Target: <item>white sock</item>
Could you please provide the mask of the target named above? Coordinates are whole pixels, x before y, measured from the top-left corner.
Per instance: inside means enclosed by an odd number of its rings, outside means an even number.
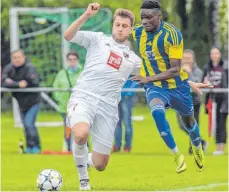
[[[88,164],[93,167],[94,167],[92,159],[92,153],[88,153]]]
[[[81,145],[76,144],[74,140],[72,146],[72,151],[73,155],[77,170],[78,170],[79,180],[85,179],[89,179],[87,167],[87,163],[88,149],[87,144]]]
[[[178,147],[177,149],[177,145],[174,149],[171,149],[172,153],[175,154],[179,152]]]

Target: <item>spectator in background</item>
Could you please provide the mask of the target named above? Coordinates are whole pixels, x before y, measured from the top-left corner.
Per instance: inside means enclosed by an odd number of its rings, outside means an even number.
[[[79,57],[78,53],[72,51],[67,54],[67,68],[59,71],[54,81],[53,86],[55,88],[72,88],[76,81],[82,70],[82,68],[79,64]],[[54,98],[58,103],[59,107],[59,111],[63,119],[65,128],[64,131],[64,139],[67,151],[71,151],[71,139],[70,130],[66,130],[66,108],[71,94],[70,90],[69,92],[54,92],[53,94]]]
[[[185,49],[184,52],[181,65],[182,65],[182,67],[188,74],[191,81],[198,83],[202,82],[203,74],[202,70],[197,65],[194,51],[189,49]],[[199,118],[201,102],[201,96],[196,93],[197,92],[192,92],[192,97],[194,108],[194,116],[198,124],[199,124]],[[178,121],[181,129],[185,131],[188,135],[188,133],[183,125],[181,118],[177,112]],[[202,138],[201,140],[203,151],[205,151],[207,146],[207,142],[205,142]],[[190,154],[194,153],[192,151],[191,143],[190,141],[189,151],[188,149],[189,154]]]
[[[113,152],[117,152],[120,151],[122,143],[122,121],[124,122],[125,130],[125,139],[124,152],[130,152],[132,147],[133,130],[132,121],[132,111],[134,100],[134,98],[135,92],[122,92],[121,95],[121,100],[118,106],[119,118],[119,120],[117,126],[115,130],[115,143],[113,147]],[[127,80],[123,88],[134,88],[138,87],[138,85],[135,81]]]
[[[209,100],[210,99],[214,99],[217,105],[216,116],[216,133],[215,137],[216,141],[216,151],[212,154],[216,155],[220,155],[224,154],[224,152],[226,141],[226,121],[228,113],[228,99],[227,94],[223,93],[210,93],[205,96],[207,97],[206,98],[205,103],[207,104]],[[224,63],[223,59],[222,54],[219,48],[213,47],[210,52],[210,58],[209,62],[205,65],[204,70],[204,82],[209,83],[209,82],[216,88],[228,88],[228,72],[226,68],[229,66],[224,67]]]
[[[24,126],[24,130],[26,141],[26,146],[25,153],[40,153],[41,149],[39,133],[35,125],[37,114],[39,109],[40,97],[40,93],[36,92],[13,92],[12,94],[14,98],[18,101],[20,110],[21,118]],[[39,87],[39,76],[37,72],[35,67],[27,60],[24,54],[23,50],[19,49],[11,52],[11,63],[7,65],[3,71],[2,78],[2,86],[9,88],[24,88]]]

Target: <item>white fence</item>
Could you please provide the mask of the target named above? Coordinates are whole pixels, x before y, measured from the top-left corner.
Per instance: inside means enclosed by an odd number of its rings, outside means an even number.
[[[1,92],[41,92],[42,96],[53,108],[57,110],[57,104],[52,100],[47,97],[45,92],[50,92],[59,91],[63,92],[70,91],[74,91],[74,89],[56,88],[45,87],[33,88],[17,88],[13,89],[9,88],[2,88],[1,86]],[[13,108],[14,117],[15,123],[15,127],[20,127],[22,126],[18,109],[17,110],[18,106],[18,105],[15,99],[13,100],[14,104],[13,106],[17,106]],[[216,113],[217,105],[215,101],[213,96],[212,111],[212,135],[216,134],[215,133],[216,125]],[[216,88],[212,89],[202,89],[202,92],[207,93],[228,93],[229,88]],[[41,122],[36,124],[39,126],[59,126],[63,123],[61,122]],[[142,88],[126,88],[121,91],[125,92],[144,92],[146,91]],[[136,120],[142,120],[145,118],[138,116],[140,117],[136,117]]]
[[[5,88],[1,87],[1,92],[50,92],[59,91],[63,92],[70,91],[74,91],[74,89],[62,88],[52,88],[48,87],[30,88],[13,88],[15,89],[9,88]],[[211,89],[200,89],[205,93],[227,93],[229,89],[227,88],[215,88]],[[146,91],[142,88],[125,88],[121,91],[124,92],[144,92]]]

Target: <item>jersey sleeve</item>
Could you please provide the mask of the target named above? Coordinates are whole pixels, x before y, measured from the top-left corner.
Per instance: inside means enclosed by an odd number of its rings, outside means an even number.
[[[182,59],[183,55],[183,37],[180,31],[178,30],[174,31],[172,31],[169,35],[167,41],[168,39],[169,45],[169,58],[172,59]]]
[[[85,47],[87,49],[91,45],[96,42],[97,42],[99,38],[100,38],[103,33],[99,32],[83,31],[78,31],[75,36],[71,41],[70,39],[70,42],[78,44],[81,46]]]
[[[132,72],[133,74],[138,75],[140,74],[141,63],[141,59],[136,55],[135,54],[136,59],[135,57],[135,67]]]

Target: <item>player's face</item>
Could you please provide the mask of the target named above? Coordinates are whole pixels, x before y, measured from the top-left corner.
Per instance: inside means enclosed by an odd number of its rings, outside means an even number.
[[[131,20],[129,18],[125,18],[118,16],[117,15],[114,21],[112,30],[112,34],[115,39],[120,42],[123,42],[128,39],[128,38],[131,33],[132,29],[131,24]]]
[[[215,48],[213,48],[210,53],[210,59],[212,60],[213,64],[216,63],[214,64],[218,64],[221,58],[221,51],[220,53],[219,49]]]
[[[22,66],[25,62],[25,57],[23,53],[19,51],[14,53],[13,54],[11,57],[11,63],[16,67]]]
[[[78,63],[78,58],[74,55],[69,55],[67,59],[68,61],[68,65],[71,67],[75,67]]]
[[[182,63],[182,65],[190,65],[192,68],[194,61],[194,59],[192,54],[187,52],[183,54]]]
[[[141,19],[141,23],[147,32],[153,32],[159,27],[160,23],[160,12],[158,10],[148,9],[141,9],[140,14]]]

